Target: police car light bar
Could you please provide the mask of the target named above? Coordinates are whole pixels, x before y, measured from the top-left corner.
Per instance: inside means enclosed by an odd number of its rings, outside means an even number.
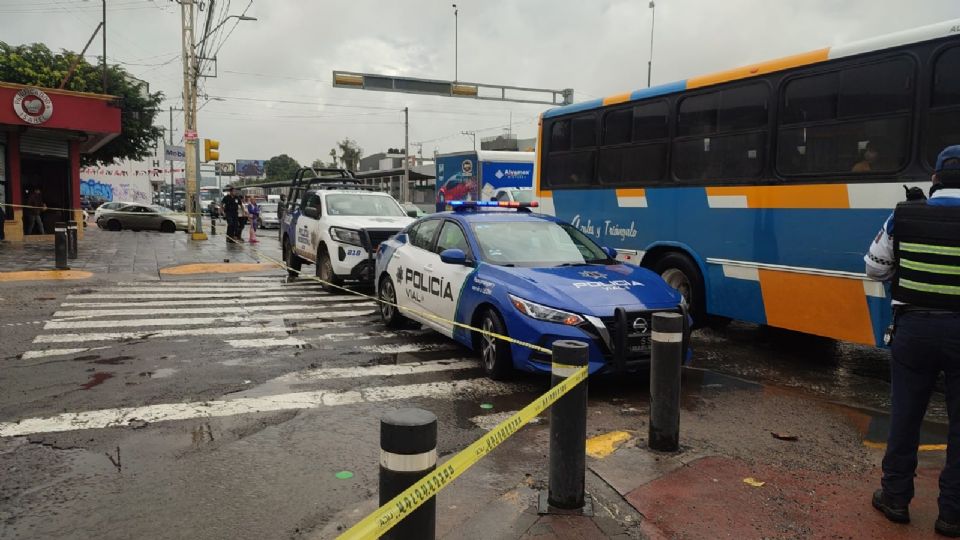
[[[526,208],[535,208],[540,205],[536,200],[528,203],[501,201],[449,201],[448,204],[455,210],[462,210],[476,208],[509,208],[513,209]]]

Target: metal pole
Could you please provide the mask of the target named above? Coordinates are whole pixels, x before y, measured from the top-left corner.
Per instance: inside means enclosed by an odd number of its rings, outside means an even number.
[[[647,87],[649,88],[651,85],[652,61],[653,55],[654,35],[655,13],[655,1],[650,1],[649,5],[652,14],[651,23],[650,46],[648,65],[648,70]]]
[[[549,506],[562,509],[579,509],[585,506],[585,462],[586,442],[587,382],[581,382],[552,405],[550,412],[550,441],[549,480],[547,502]],[[552,385],[556,386],[582,366],[587,365],[589,356],[588,345],[584,342],[568,340],[557,340],[552,345]],[[541,507],[541,512],[547,511]]]
[[[78,254],[77,222],[73,220],[67,220],[67,255],[69,259],[77,259]]]
[[[68,244],[66,223],[62,222],[56,222],[54,231],[55,233],[55,268],[58,270],[70,270],[67,262],[68,256]]]
[[[458,78],[458,9],[456,4],[453,4],[455,16],[455,73],[454,82],[457,82]]]
[[[195,0],[181,0],[184,95],[184,105],[185,127],[184,131],[186,180],[185,199],[187,212],[192,216],[190,231],[197,240],[204,239],[201,216],[199,214],[199,198],[198,183],[200,158],[199,154],[197,130],[197,85],[194,34],[194,8]]]
[[[404,107],[405,122],[404,120],[405,128],[404,157],[403,166],[404,173],[403,182],[400,192],[402,203],[410,202],[409,197],[409,164],[408,160],[409,152],[408,148],[409,142],[409,122],[408,107]]]
[[[390,411],[381,418],[380,433],[379,504],[384,505],[427,474],[435,470],[437,461],[437,418],[432,412],[416,408],[406,408]],[[407,516],[381,538],[395,540],[418,540],[435,538],[436,506],[436,496],[431,498]]]
[[[173,210],[174,206],[174,202],[173,201],[175,185],[174,168],[174,163],[172,160],[168,162],[170,169],[170,189],[168,203],[170,209]],[[169,144],[173,147],[173,108],[169,107],[169,122],[170,126],[169,135]]]
[[[650,409],[648,445],[651,449],[663,451],[675,451],[679,449],[679,443],[681,368],[683,341],[684,316],[679,313],[654,313],[652,321],[652,351],[650,381]]]
[[[103,56],[102,63],[103,93],[107,94],[108,75],[107,68],[107,36],[106,13],[106,0],[102,0],[102,23],[103,29],[102,40]]]

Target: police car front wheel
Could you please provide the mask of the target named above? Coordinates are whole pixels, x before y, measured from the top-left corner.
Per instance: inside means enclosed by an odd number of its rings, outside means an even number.
[[[481,316],[479,326],[483,332],[476,333],[476,340],[481,358],[481,364],[486,375],[495,380],[503,380],[509,377],[513,368],[510,344],[504,340],[494,336],[499,335],[506,335],[506,328],[499,315],[495,310],[487,308]]]

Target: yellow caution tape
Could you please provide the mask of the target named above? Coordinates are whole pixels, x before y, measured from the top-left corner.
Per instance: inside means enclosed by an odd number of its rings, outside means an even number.
[[[440,491],[538,415],[577,385],[588,377],[587,366],[583,366],[567,378],[518,412],[499,424],[481,438],[449,459],[410,487],[370,514],[338,537],[341,540],[374,539],[384,534]]]

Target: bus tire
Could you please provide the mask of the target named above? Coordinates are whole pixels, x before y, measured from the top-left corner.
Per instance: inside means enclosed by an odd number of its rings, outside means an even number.
[[[702,275],[698,267],[690,257],[678,252],[670,252],[656,260],[652,269],[657,273],[671,286],[681,292],[688,303],[690,315],[693,319],[695,328],[706,324],[705,295],[705,287]]]

